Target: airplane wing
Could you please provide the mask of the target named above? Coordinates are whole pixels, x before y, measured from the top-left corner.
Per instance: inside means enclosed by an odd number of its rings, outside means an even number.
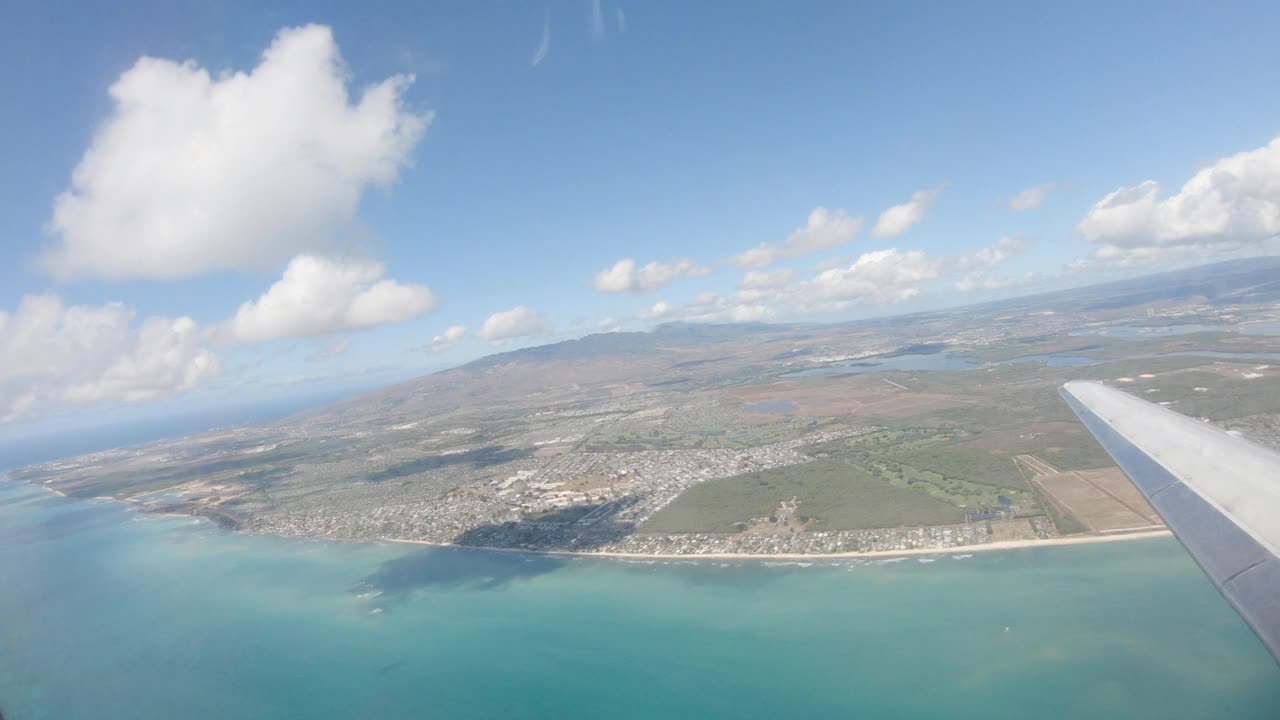
[[[1223,596],[1231,603],[1276,658],[1280,661],[1280,454],[1209,425],[1097,382],[1068,382],[1060,391],[1069,405],[1166,522]]]

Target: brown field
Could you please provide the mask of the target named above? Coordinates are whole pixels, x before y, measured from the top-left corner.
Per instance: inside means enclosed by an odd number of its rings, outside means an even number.
[[[878,381],[874,383],[859,379],[850,381],[819,383],[777,382],[766,385],[738,388],[730,391],[730,395],[746,403],[773,400],[790,400],[796,404],[795,414],[805,416],[876,415],[890,417],[908,417],[950,408],[977,404],[974,399],[952,395],[909,391]]]
[[[864,403],[858,414],[894,417],[908,417],[957,407],[979,405],[974,399],[951,395],[899,391],[895,396],[872,403]]]
[[[1079,424],[1074,422],[1046,421],[1034,423],[1016,431],[1008,430],[988,430],[973,440],[963,443],[964,446],[994,451],[1015,451],[1027,447],[1029,443],[1033,443],[1047,433],[1066,433],[1074,435],[1082,435],[1088,432]]]
[[[1009,520],[997,520],[990,523],[993,541],[1032,540],[1036,539],[1037,535],[1032,528],[1029,520],[1022,518]]]
[[[1097,470],[1086,470],[1076,471],[1076,474],[1152,524],[1161,524],[1161,519],[1138,489],[1123,473],[1120,469],[1115,467]]]
[[[1091,531],[1098,533],[1122,532],[1162,525],[1156,513],[1118,468],[1069,472],[1062,472],[1035,456],[1020,455],[1015,458],[1018,465],[1054,504],[1080,521]]]

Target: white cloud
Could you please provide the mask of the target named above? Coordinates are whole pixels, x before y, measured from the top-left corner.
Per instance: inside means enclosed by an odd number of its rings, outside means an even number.
[[[551,37],[549,10],[545,17],[541,39],[532,57],[531,63],[534,67],[538,65],[548,56]]]
[[[591,35],[594,39],[599,40],[603,38],[605,33],[605,26],[601,3],[601,0],[591,0],[591,22],[590,27]]]
[[[686,277],[700,277],[710,274],[710,269],[698,265],[688,258],[675,259],[668,262],[651,262],[639,268],[632,258],[625,258],[617,261],[614,265],[599,272],[592,281],[592,288],[599,292],[609,293],[632,292],[649,292],[665,286],[679,278]]]
[[[226,325],[231,339],[244,342],[257,342],[292,336],[315,336],[404,321],[434,308],[435,299],[427,286],[402,284],[383,277],[385,270],[382,264],[371,261],[338,261],[302,254],[291,260],[281,279],[256,300],[242,304],[235,316]]]
[[[853,262],[853,256],[843,255],[824,259],[815,264],[815,270],[819,272],[839,267],[848,265]]]
[[[919,222],[939,194],[940,189],[935,189],[916,191],[909,202],[891,207],[882,212],[872,232],[873,237],[891,238],[900,235]]]
[[[1047,183],[1024,189],[1009,200],[1007,204],[1009,208],[1018,211],[1033,209],[1040,207],[1048,193],[1054,187],[1054,183]]]
[[[619,33],[625,33],[627,29],[626,17],[622,8],[618,7],[615,12],[616,16],[616,22]]]
[[[746,273],[739,285],[740,290],[757,290],[777,288],[789,284],[795,278],[795,272],[790,269],[781,269],[773,271],[751,271]]]
[[[350,346],[350,338],[344,337],[314,351],[305,358],[306,362],[322,362],[339,356],[346,353]]]
[[[959,257],[957,263],[960,270],[987,269],[999,264],[1010,258],[1024,253],[1030,246],[1030,241],[1020,236],[1007,236],[1001,238],[996,244]]]
[[[851,217],[842,209],[831,211],[819,206],[810,213],[806,226],[793,231],[782,244],[764,243],[732,258],[730,262],[742,268],[762,268],[793,257],[837,246],[848,242],[859,233],[865,222],[862,217]]]
[[[1265,146],[1220,159],[1196,173],[1173,195],[1161,199],[1161,184],[1153,180],[1116,190],[1097,202],[1077,225],[1077,230],[1090,241],[1103,245],[1099,252],[1100,259],[1162,255],[1154,250],[1196,244],[1209,254],[1217,250],[1236,252],[1243,246],[1258,245],[1274,240],[1280,233],[1280,136]]]
[[[60,278],[95,275],[111,278],[182,278],[216,270],[266,268],[295,254],[328,248],[353,220],[365,188],[393,184],[432,117],[403,110],[402,97],[414,78],[398,75],[364,88],[355,104],[348,95],[348,73],[329,28],[313,25],[282,30],[252,72],[211,72],[192,61],[182,63],[143,56],[109,88],[113,109],[74,170],[71,187],[58,196],[49,226],[56,243],[40,259],[42,266]]]
[[[219,358],[201,345],[203,336],[191,318],[151,317],[134,327],[135,311],[118,302],[96,306],[66,306],[56,294],[27,295],[13,314],[0,311],[0,423],[11,422],[69,405],[106,401],[135,402],[153,399],[185,390],[222,373]]]
[[[465,336],[467,328],[462,325],[455,325],[449,327],[442,333],[433,337],[431,343],[431,350],[434,352],[442,352],[449,349]]]
[[[808,285],[805,300],[838,308],[853,303],[887,303],[900,302],[916,297],[924,284],[938,278],[942,272],[940,262],[919,250],[904,252],[891,248],[863,254],[847,268],[833,268],[818,274]]]
[[[681,320],[691,322],[722,322],[737,323],[766,321],[775,317],[776,313],[774,309],[762,303],[744,302],[736,297],[726,297],[706,291],[684,305],[674,305],[660,301],[640,312],[637,317],[643,320]]]
[[[637,317],[641,319],[660,319],[668,317],[678,311],[678,306],[674,306],[664,301],[658,301],[637,313]]]
[[[967,291],[979,289],[992,290],[1001,289],[1030,282],[1028,278],[991,278],[988,271],[1011,258],[1025,253],[1031,245],[1030,241],[1020,236],[1010,236],[1002,238],[993,245],[949,260],[945,272],[949,273],[966,273],[954,286],[961,291]]]
[[[726,307],[711,314],[697,319],[729,322],[734,323],[763,322],[773,319],[776,314],[772,308],[759,304],[739,304],[730,304]]]
[[[511,338],[543,335],[551,332],[551,325],[542,314],[523,306],[516,306],[509,310],[495,313],[486,319],[478,334],[481,338],[496,343]]]
[[[961,255],[934,257],[923,251],[901,251],[895,248],[868,252],[839,266],[828,267],[807,280],[797,282],[790,270],[748,272],[737,291],[727,297],[707,292],[682,305],[660,301],[637,313],[636,319],[649,321],[679,319],[695,322],[739,322],[771,320],[780,316],[838,311],[857,305],[876,305],[897,303],[915,299],[944,279],[961,276],[954,287],[965,290],[998,289],[1029,282],[1029,277],[993,278],[988,275],[990,270],[1027,249],[1031,243],[1020,237],[1005,237],[991,246]]]
[[[1096,278],[1133,275],[1137,272],[1146,273],[1208,263],[1232,258],[1280,254],[1280,237],[1270,239],[1243,241],[1226,240],[1212,243],[1129,247],[1110,244],[1101,245],[1088,257],[1075,260],[1069,267],[1074,273],[1087,272]]]

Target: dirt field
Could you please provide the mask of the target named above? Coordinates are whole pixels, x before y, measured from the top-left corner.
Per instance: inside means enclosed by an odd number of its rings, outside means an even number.
[[[1161,524],[1161,519],[1140,492],[1119,468],[1106,468],[1108,469],[1075,471],[1078,476],[1105,493],[1152,524]]]
[[[1099,533],[1116,532],[1163,526],[1159,518],[1139,492],[1118,468],[1069,472],[1062,472],[1035,456],[1021,455],[1015,458],[1019,466],[1036,485],[1061,509],[1075,517],[1091,531]]]
[[[747,403],[775,400],[790,400],[796,404],[795,415],[807,416],[876,415],[890,417],[908,417],[949,408],[977,404],[973,399],[952,395],[905,390],[878,380],[873,383],[866,380],[859,379],[838,383],[801,383],[784,381],[767,385],[742,388],[731,391],[731,395]]]
[[[1012,519],[1014,520],[994,521],[990,522],[993,541],[1033,540],[1037,537],[1028,520],[1024,519]]]

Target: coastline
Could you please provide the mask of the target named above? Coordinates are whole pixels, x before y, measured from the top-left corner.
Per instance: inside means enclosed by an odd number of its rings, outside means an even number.
[[[1172,536],[1172,532],[1166,528],[1118,534],[1073,536],[1042,540],[1013,540],[945,548],[915,548],[899,550],[856,551],[833,553],[776,553],[766,554],[744,553],[644,553],[573,551],[567,550],[541,550],[521,548],[473,546],[400,538],[332,538],[319,536],[299,539],[324,540],[342,542],[383,542],[421,546],[549,556],[644,560],[731,560],[790,561],[887,558],[955,554],[1130,541]],[[213,521],[199,515],[184,513],[147,513],[161,516],[188,517],[198,520]],[[106,500],[139,508],[137,501],[97,496],[94,500]],[[66,493],[39,483],[25,483],[71,500]],[[0,474],[7,481],[13,481],[5,472]],[[227,532],[241,533],[240,529]]]
[[[1173,536],[1169,529],[1107,535],[1091,535],[1039,540],[1018,540],[940,548],[914,548],[910,549],[831,553],[789,553],[767,554],[739,553],[691,553],[687,554],[653,553],[600,552],[469,546],[399,538],[381,538],[385,542],[424,546],[528,554],[594,558],[657,560],[695,560],[700,559],[727,560],[802,561],[806,560],[879,558],[955,554],[1073,545],[1129,541]]]

